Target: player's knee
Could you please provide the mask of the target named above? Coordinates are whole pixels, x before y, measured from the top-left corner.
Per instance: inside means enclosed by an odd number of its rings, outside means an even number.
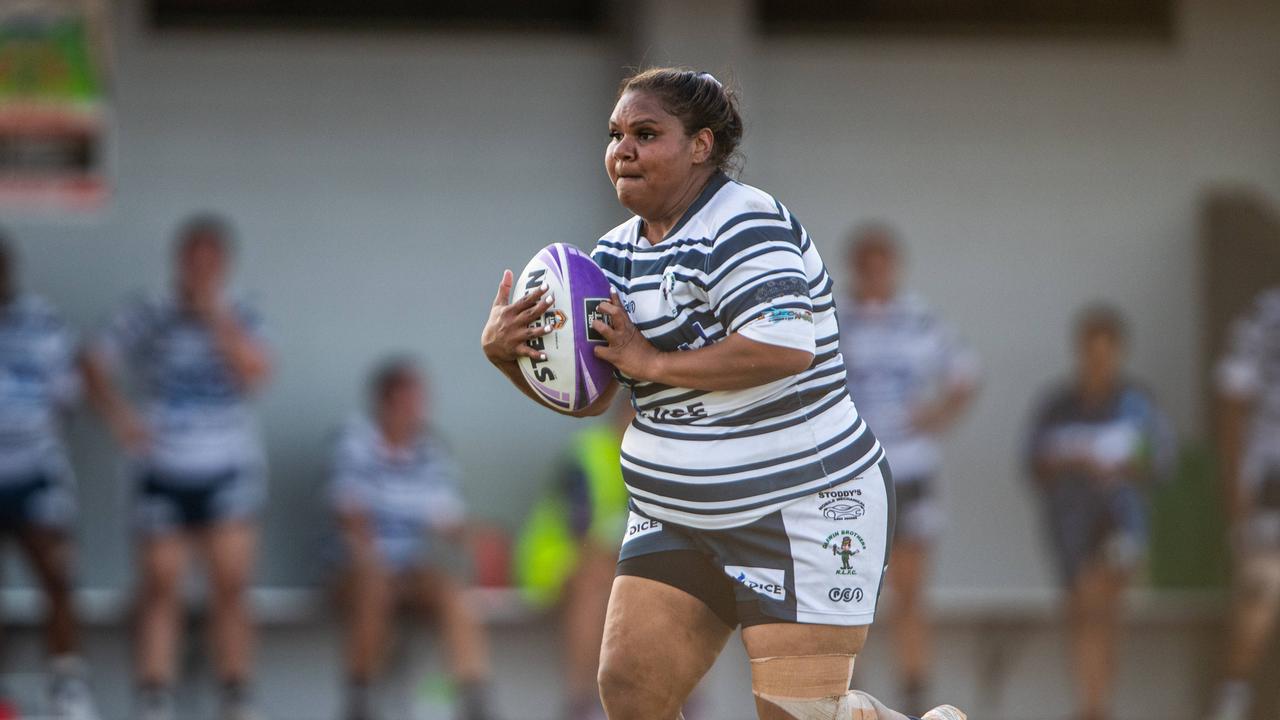
[[[798,720],[816,720],[820,718],[834,718],[854,720],[878,720],[878,703],[868,694],[848,690],[854,664],[854,654],[823,654],[816,655],[757,658],[751,660],[753,693],[761,700],[770,703]]]
[[[672,716],[679,709],[680,698],[671,697],[667,689],[667,683],[652,681],[651,673],[637,663],[617,654],[610,655],[606,653],[602,655],[597,675],[598,691],[606,709],[626,709],[649,708],[653,717]]]

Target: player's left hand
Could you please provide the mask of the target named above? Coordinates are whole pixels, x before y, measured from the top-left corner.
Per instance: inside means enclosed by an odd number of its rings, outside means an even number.
[[[608,345],[595,347],[594,352],[597,357],[610,363],[625,375],[636,380],[654,381],[655,368],[662,354],[636,327],[627,314],[615,290],[611,290],[610,300],[598,304],[597,310],[609,319],[608,323],[598,319],[593,322],[592,328],[606,339]]]

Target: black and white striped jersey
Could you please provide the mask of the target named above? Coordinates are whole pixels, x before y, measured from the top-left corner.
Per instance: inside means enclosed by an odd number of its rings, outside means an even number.
[[[660,244],[652,245],[641,235],[641,218],[632,218],[601,238],[593,254],[640,331],[661,351],[692,350],[724,340],[733,332],[762,343],[812,352],[815,359],[805,372],[760,386],[735,391],[700,391],[619,377],[630,388],[637,415],[622,443],[623,475],[638,510],[657,519],[708,530],[748,524],[795,499],[848,480],[874,465],[883,454],[878,441],[859,417],[847,390],[830,278],[814,244],[796,218],[768,194],[718,173]]]

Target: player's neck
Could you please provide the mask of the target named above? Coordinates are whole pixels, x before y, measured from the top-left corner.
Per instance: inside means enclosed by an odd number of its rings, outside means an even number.
[[[714,171],[694,173],[682,189],[676,194],[671,203],[653,218],[647,217],[642,218],[644,222],[643,233],[645,238],[652,245],[656,245],[663,241],[701,194],[714,175]]]

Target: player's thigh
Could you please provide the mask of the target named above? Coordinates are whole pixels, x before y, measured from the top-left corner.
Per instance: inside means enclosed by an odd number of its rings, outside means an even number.
[[[238,593],[246,587],[253,571],[253,563],[257,547],[258,531],[255,523],[245,520],[229,520],[214,523],[196,533],[199,543],[208,563],[211,580],[216,591],[223,593]]]
[[[72,548],[72,544],[69,534],[61,528],[38,526],[28,526],[17,533],[18,540],[34,573],[46,589],[52,591],[65,591],[69,582]]]
[[[143,588],[143,600],[177,597],[183,573],[188,561],[190,538],[183,532],[166,532],[161,534],[145,535],[138,540],[137,551],[139,560],[138,567]]]
[[[770,683],[777,683],[776,678],[761,686],[762,678],[758,673],[764,669],[755,664],[766,659],[789,664],[790,668],[781,671],[789,675],[807,669],[799,681],[815,693],[815,698],[840,695],[847,691],[852,670],[852,658],[859,653],[865,644],[869,626],[848,626],[783,623],[771,623],[744,627],[742,636],[748,655],[753,661],[753,687],[759,692],[766,692]],[[793,720],[791,715],[757,695],[756,704],[758,717],[762,720]],[[816,684],[825,683],[826,687],[818,689]]]
[[[672,716],[720,654],[732,630],[704,602],[678,588],[647,578],[623,575],[615,578],[607,610],[600,662],[601,690],[608,706],[612,694],[615,703],[620,696],[635,697],[634,703],[652,703],[654,713],[671,711]]]

